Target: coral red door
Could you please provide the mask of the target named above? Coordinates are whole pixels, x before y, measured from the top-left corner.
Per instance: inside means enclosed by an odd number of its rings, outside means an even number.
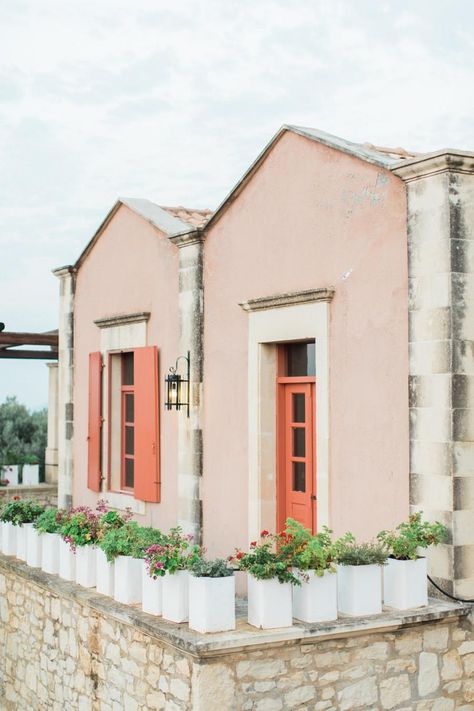
[[[312,531],[316,530],[315,432],[315,389],[314,378],[307,377],[297,382],[292,378],[278,378],[278,455],[277,459],[278,513],[278,528],[282,529],[288,516],[295,519]]]

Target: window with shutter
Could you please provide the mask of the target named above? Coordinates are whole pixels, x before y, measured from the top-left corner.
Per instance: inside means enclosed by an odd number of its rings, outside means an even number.
[[[158,350],[156,346],[135,349],[127,352],[109,353],[109,483],[111,490],[132,493],[137,500],[153,502],[160,502],[159,431]]]
[[[151,502],[160,502],[160,496],[159,418],[158,363],[158,350],[156,346],[135,349],[134,353],[135,367],[135,382],[134,386],[135,398],[135,453],[134,457],[135,467],[134,494],[136,499]]]

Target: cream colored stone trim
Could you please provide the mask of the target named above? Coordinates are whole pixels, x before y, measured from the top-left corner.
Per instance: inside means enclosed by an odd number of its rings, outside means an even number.
[[[136,313],[115,315],[107,317],[99,318],[93,322],[100,328],[107,328],[146,321],[145,322],[149,321],[150,312],[138,312]]]
[[[474,173],[474,153],[457,151],[449,149],[426,156],[422,156],[402,161],[396,164],[390,168],[396,175],[402,178],[405,182],[409,182],[446,172],[469,174]]]
[[[307,303],[321,301],[331,301],[334,295],[334,288],[330,287],[326,288],[320,288],[295,292],[289,292],[272,296],[260,297],[239,303],[243,310],[249,312],[284,307],[295,304]]]
[[[111,325],[100,330],[100,348],[103,358],[104,366],[102,370],[102,414],[104,418],[102,430],[102,454],[103,468],[102,493],[113,508],[123,510],[130,505],[134,513],[145,514],[146,503],[135,500],[133,496],[118,492],[112,492],[107,489],[109,477],[108,467],[109,457],[109,420],[111,416],[109,409],[109,360],[107,356],[108,352],[112,351],[129,350],[147,345],[147,323],[145,319],[128,322],[124,322],[120,325]],[[119,480],[112,471],[110,478],[113,486]]]
[[[274,448],[265,435],[265,421],[272,406],[271,401],[275,399],[275,381],[268,385],[269,380],[262,371],[262,363],[268,359],[268,353],[263,353],[262,345],[297,340],[314,339],[316,344],[317,375],[316,380],[316,400],[317,406],[316,431],[317,472],[316,477],[317,499],[317,528],[330,524],[329,497],[329,304],[326,300],[313,303],[294,304],[281,308],[250,312],[248,327],[248,403],[249,429],[249,540],[256,538],[262,526],[262,477],[268,475],[271,452]]]

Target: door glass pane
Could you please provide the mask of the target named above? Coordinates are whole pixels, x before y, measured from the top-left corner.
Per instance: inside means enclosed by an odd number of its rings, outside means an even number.
[[[125,422],[134,422],[134,394],[125,394]]]
[[[305,422],[305,393],[296,393],[292,395],[293,405],[293,422]]]
[[[130,455],[134,455],[134,426],[125,426],[125,453]]]
[[[306,376],[315,376],[315,342],[308,343],[299,343],[287,344],[286,348],[287,356],[287,375],[291,377]]]
[[[305,472],[306,466],[304,462],[292,462],[293,472],[293,491],[305,492],[305,478],[306,480]]]
[[[300,427],[296,428],[293,428],[293,456],[298,457],[305,457],[306,452],[305,449],[305,428]]]
[[[134,356],[133,352],[123,353],[122,358],[123,367],[122,374],[122,385],[134,385]]]
[[[134,483],[134,459],[130,459],[126,458],[125,461],[125,486],[133,489]]]

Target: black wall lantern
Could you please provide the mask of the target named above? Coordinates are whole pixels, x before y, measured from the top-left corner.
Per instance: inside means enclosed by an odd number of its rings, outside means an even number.
[[[179,356],[176,361],[175,367],[170,367],[168,375],[165,377],[166,393],[166,397],[165,406],[168,411],[173,409],[180,410],[186,408],[188,417],[189,417],[190,399],[190,352],[188,351],[187,356]],[[180,360],[186,361],[186,373],[183,375],[178,372],[178,365]]]

